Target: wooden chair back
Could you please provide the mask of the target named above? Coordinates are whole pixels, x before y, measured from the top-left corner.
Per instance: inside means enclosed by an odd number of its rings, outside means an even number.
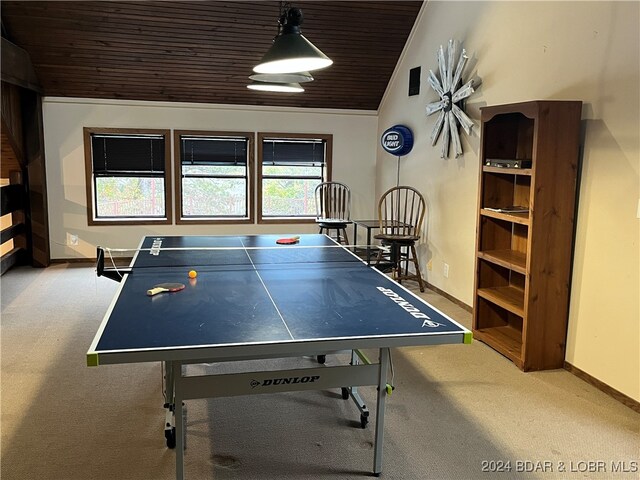
[[[317,220],[339,221],[350,222],[351,193],[348,186],[339,182],[323,182],[316,187],[315,192],[316,216]]]
[[[412,237],[420,237],[422,229],[422,225],[426,211],[426,203],[421,193],[413,187],[407,186],[398,186],[390,189],[385,192],[380,199],[378,207],[378,216],[380,223],[380,233],[387,235],[394,235]]]

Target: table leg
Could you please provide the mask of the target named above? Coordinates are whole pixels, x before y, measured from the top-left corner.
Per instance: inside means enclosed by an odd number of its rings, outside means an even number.
[[[353,222],[353,245],[354,243],[353,251],[356,255],[357,253],[357,247],[354,245],[358,245],[357,229],[358,225],[356,222]]]
[[[358,387],[354,386],[346,387],[346,390],[360,412],[360,424],[362,428],[366,428],[366,426],[369,422],[369,411],[364,401],[358,392]],[[351,360],[350,365],[358,365],[361,363],[359,355],[362,354],[363,358],[362,360],[365,364],[370,365],[370,363],[362,353],[357,353],[356,350],[351,350]],[[345,394],[343,389],[343,399]]]
[[[164,387],[164,392],[165,403],[170,404],[173,402],[173,361],[164,361],[164,382],[163,389]],[[164,407],[167,408],[167,406]]]
[[[162,386],[163,390],[165,414],[165,419],[164,434],[166,441],[166,446],[171,449],[175,448],[175,434],[174,411],[174,399],[173,362],[171,361],[163,361],[163,382]]]
[[[178,362],[174,362],[173,369],[173,375],[175,384],[174,391],[175,404],[174,407],[174,417],[176,432],[175,431],[176,439],[176,480],[184,480],[184,435],[183,402],[180,382],[182,377],[182,365]]]
[[[372,228],[367,228],[367,241],[366,250],[367,264],[370,265],[371,261],[371,232]]]
[[[373,471],[374,475],[379,476],[382,471],[383,439],[384,431],[384,421],[386,400],[387,392],[386,388],[387,380],[387,375],[389,364],[389,348],[381,348],[379,355],[379,375],[377,399],[376,424],[375,429],[375,435],[374,466]]]
[[[401,247],[399,243],[393,242],[391,246],[391,262],[393,266],[393,279],[401,283]]]

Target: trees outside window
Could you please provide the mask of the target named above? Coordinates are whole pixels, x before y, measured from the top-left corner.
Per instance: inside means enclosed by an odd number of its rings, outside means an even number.
[[[88,223],[92,225],[105,224],[132,224],[171,223],[170,164],[170,138],[168,130],[116,129],[84,128],[85,170],[87,190]]]
[[[241,223],[252,222],[252,166],[254,137],[252,133],[191,131],[175,131],[174,136],[174,146],[176,169],[176,198],[179,213],[177,223]]]
[[[315,220],[314,190],[319,183],[330,180],[331,164],[332,136],[317,134],[282,134],[258,133],[258,167],[259,219],[260,223],[281,222],[310,222]]]

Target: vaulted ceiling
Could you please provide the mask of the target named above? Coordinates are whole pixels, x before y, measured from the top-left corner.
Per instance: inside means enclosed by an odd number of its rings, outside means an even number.
[[[282,94],[258,92],[246,88],[253,67],[267,50],[276,34],[281,1],[203,1],[116,2],[108,1],[1,1],[3,36],[28,52],[45,95],[50,96],[208,103],[376,110],[414,23],[422,1],[298,1],[291,4],[303,10],[302,33],[335,62],[330,68],[313,72],[315,80],[304,85],[306,92],[297,94]]]

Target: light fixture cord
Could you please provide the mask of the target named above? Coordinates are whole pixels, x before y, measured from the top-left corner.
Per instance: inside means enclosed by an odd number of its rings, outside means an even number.
[[[277,32],[276,37],[282,33],[282,30],[287,21],[287,14],[291,7],[291,3],[284,1],[280,1],[280,14],[278,24],[278,28]]]
[[[286,18],[286,14],[291,7],[291,2],[285,1],[281,1],[280,4],[280,16]]]

